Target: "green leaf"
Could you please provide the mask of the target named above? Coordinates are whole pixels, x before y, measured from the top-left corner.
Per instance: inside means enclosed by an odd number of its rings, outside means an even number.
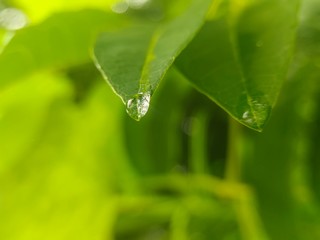
[[[181,72],[201,91],[217,103],[239,122],[257,131],[262,131],[267,119],[279,93],[282,82],[285,78],[292,51],[293,42],[296,30],[299,0],[290,1],[286,0],[260,0],[250,4],[242,1],[242,8],[236,5],[237,1],[227,1],[221,8],[219,17],[208,21],[193,41],[177,60],[177,65]]]
[[[310,61],[314,61],[316,65],[319,65],[320,59],[320,48],[319,50],[320,30],[319,25],[320,15],[319,10],[320,6],[320,2],[315,0],[304,0],[302,6],[301,13],[302,17],[298,32],[297,47],[298,50],[297,55],[301,55],[300,56],[304,62],[307,58]]]
[[[64,68],[75,65],[85,63],[90,61],[90,57],[89,50],[95,36],[100,30],[113,29],[119,26],[119,20],[116,15],[96,10],[83,10],[85,11],[61,13],[54,15],[42,23],[38,25],[26,28],[16,33],[16,35],[6,47],[0,56],[0,88],[19,78],[23,77],[37,70],[52,68]]]
[[[121,133],[121,104],[113,104],[115,96],[109,89],[102,85],[103,81],[91,91],[87,99],[80,105],[74,102],[72,96],[72,87],[66,78],[49,74],[39,74],[12,85],[0,92],[0,174],[1,184],[0,193],[1,197],[0,212],[0,239],[21,240],[52,240],[57,239],[62,240],[75,239],[84,240],[88,239],[93,240],[112,239],[115,203],[113,191],[124,185],[128,188],[135,181],[130,178],[130,169],[125,167],[127,161]]]
[[[319,214],[315,207],[317,191],[319,190],[319,181],[314,185],[313,180],[319,176],[319,156],[313,155],[313,147],[319,149],[319,143],[314,137],[319,137],[319,120],[317,116],[319,109],[319,70],[310,64],[302,65],[295,60],[289,82],[285,82],[281,96],[268,125],[263,134],[258,134],[252,131],[244,131],[246,144],[250,149],[244,156],[246,163],[244,167],[244,177],[254,189],[259,200],[260,214],[271,239],[294,239],[298,240],[311,239],[319,239]],[[313,185],[317,188],[312,189]]]
[[[183,163],[187,160],[183,153],[186,151],[183,147],[183,131],[178,131],[181,127],[186,109],[182,107],[185,103],[186,94],[190,91],[191,87],[187,83],[177,72],[170,69],[166,76],[163,80],[159,91],[153,96],[153,104],[147,116],[142,121],[137,124],[128,117],[125,120],[125,126],[124,131],[126,138],[126,148],[132,165],[138,173],[144,175],[163,174],[184,168]]]
[[[36,139],[39,135],[49,110],[48,109],[57,96],[67,95],[70,90],[67,85],[58,81],[48,74],[38,74],[27,79],[24,79],[24,81],[10,86],[5,89],[0,91],[0,148],[1,155],[0,168],[0,175],[10,166],[14,166],[18,160],[26,156],[30,147],[37,143]]]
[[[128,106],[128,112],[134,119],[139,120],[145,115],[148,109],[150,98],[176,57],[185,47],[189,43],[204,21],[207,12],[212,0],[203,0],[201,1],[193,1],[187,10],[171,21],[157,26],[146,26],[134,27],[120,31],[104,33],[98,39],[94,51],[96,65],[116,92]]]
[[[42,20],[56,12],[63,11],[67,11],[82,10],[85,8],[97,8],[105,10],[110,9],[110,5],[116,2],[116,0],[89,0],[91,1],[83,0],[67,0],[69,1],[61,0],[49,1],[45,4],[40,0],[12,0],[12,4],[13,4],[24,10],[33,23],[38,22]]]

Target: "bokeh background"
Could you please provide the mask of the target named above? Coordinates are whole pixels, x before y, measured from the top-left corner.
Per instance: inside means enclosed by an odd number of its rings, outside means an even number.
[[[153,98],[150,113],[140,122],[135,122],[126,115],[124,105],[102,78],[92,62],[90,52],[97,33],[106,29],[117,29],[127,22],[130,16],[142,16],[156,22],[161,18],[164,5],[171,4],[171,12],[179,11],[179,4],[168,1],[158,1],[64,0],[43,1],[37,0],[9,0],[0,2],[1,46],[0,65],[0,240],[113,240],[164,240],[239,240],[311,240],[320,239],[320,171],[320,86],[319,81],[320,69],[320,2],[315,0],[302,0],[301,21],[298,33],[295,56],[277,105],[263,133],[257,133],[238,124],[206,97],[194,90],[175,68],[171,69]]]

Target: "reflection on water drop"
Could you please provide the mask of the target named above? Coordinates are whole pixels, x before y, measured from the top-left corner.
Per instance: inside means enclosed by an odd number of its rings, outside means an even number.
[[[265,101],[260,101],[260,99],[258,100],[254,100],[250,101],[250,108],[246,109],[243,113],[242,116],[242,122],[251,127],[257,130],[262,130],[263,127],[266,121],[269,117],[271,110],[271,106]]]
[[[247,111],[243,113],[242,117],[243,121],[249,124],[253,124],[254,120],[252,119],[254,119],[250,111]]]
[[[127,108],[127,112],[130,117],[137,121],[140,121],[142,117],[144,117],[148,111],[150,103],[150,99],[151,97],[150,92],[145,92],[147,93],[139,93],[128,101],[126,106]]]
[[[22,28],[26,26],[28,21],[26,15],[21,11],[17,9],[13,8],[6,8],[0,11],[0,26],[8,30],[14,31]]]

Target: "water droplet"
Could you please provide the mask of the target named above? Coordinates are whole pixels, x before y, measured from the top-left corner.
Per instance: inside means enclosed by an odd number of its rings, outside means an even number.
[[[137,121],[140,121],[142,117],[144,117],[148,111],[150,103],[150,99],[151,97],[150,92],[145,92],[147,93],[139,93],[129,100],[127,102],[127,106],[126,104],[127,110],[127,112],[130,117]]]
[[[251,127],[257,130],[262,130],[263,127],[266,121],[269,117],[271,110],[271,106],[264,101],[256,100],[252,100],[250,103],[250,108],[247,109],[243,112],[242,117],[242,122]]]
[[[252,123],[253,125],[254,119],[253,121],[254,117],[253,118],[252,114],[249,110],[245,112],[244,112],[242,116],[243,121],[251,125]]]

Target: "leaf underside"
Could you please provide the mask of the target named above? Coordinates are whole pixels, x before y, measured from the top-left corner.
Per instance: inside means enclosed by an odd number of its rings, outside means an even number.
[[[178,68],[191,82],[194,86],[213,100],[237,120],[248,127],[261,132],[274,105],[287,71],[288,66],[291,58],[294,38],[296,30],[299,1],[279,0],[262,0],[246,6],[241,12],[234,12],[234,1],[226,1],[224,6],[224,13],[217,18],[209,20],[191,43],[178,58],[176,64]]]
[[[203,23],[208,9],[211,3],[211,0],[194,1],[194,0],[186,11],[168,23],[161,23],[160,25],[142,26],[137,26],[117,32],[108,32],[101,34],[96,43],[94,50],[95,63],[106,79],[117,94],[126,102],[136,95],[144,92],[148,92],[152,95],[167,71],[179,54],[192,39]]]

